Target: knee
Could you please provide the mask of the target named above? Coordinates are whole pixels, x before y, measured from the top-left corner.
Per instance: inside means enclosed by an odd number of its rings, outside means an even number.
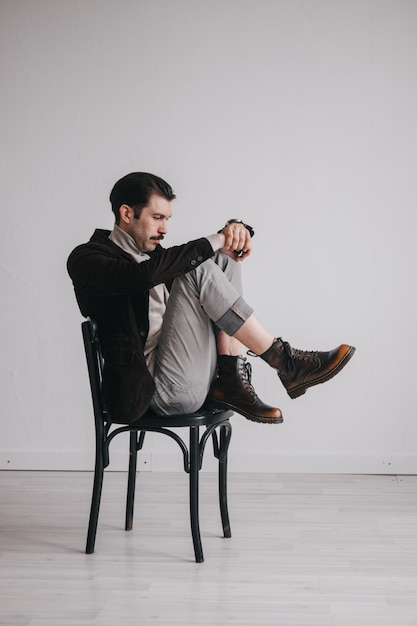
[[[213,261],[224,271],[224,270],[232,261],[232,259],[227,255],[220,251],[217,251],[213,257]]]
[[[226,276],[231,284],[235,287],[240,294],[242,294],[242,284],[241,263],[236,262],[229,256],[221,252],[217,252],[214,258],[214,261],[223,272]]]

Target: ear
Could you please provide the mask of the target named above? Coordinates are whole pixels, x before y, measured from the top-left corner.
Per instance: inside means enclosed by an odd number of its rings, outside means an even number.
[[[120,223],[125,224],[127,224],[126,225],[131,223],[133,212],[132,208],[125,204],[124,204],[119,207]]]

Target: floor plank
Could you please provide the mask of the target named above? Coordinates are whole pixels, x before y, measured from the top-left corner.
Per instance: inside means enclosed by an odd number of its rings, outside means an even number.
[[[187,475],[143,473],[138,476],[137,499],[133,532],[123,531],[126,474],[110,472],[106,473],[95,554],[84,555],[92,477],[89,472],[0,472],[0,624],[6,626],[47,626],[184,625],[367,626],[417,626],[417,477],[318,475],[231,474],[229,478],[229,503],[233,538],[221,538],[215,474],[201,474],[201,523],[205,563],[195,564],[189,527]]]

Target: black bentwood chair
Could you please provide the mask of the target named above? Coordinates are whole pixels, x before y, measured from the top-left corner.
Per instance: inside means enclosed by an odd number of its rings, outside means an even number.
[[[224,537],[231,537],[227,503],[227,456],[232,430],[229,419],[234,413],[229,410],[212,409],[204,407],[195,413],[166,416],[159,416],[149,412],[128,425],[112,425],[105,408],[101,391],[103,363],[96,323],[89,319],[82,323],[82,331],[87,361],[95,420],[96,447],[95,468],[92,498],[86,548],[86,554],[94,553],[95,542],[103,482],[104,470],[109,464],[109,445],[113,438],[123,432],[130,432],[130,442],[126,507],[125,530],[132,530],[137,464],[137,452],[142,449],[146,432],[150,431],[161,433],[170,437],[179,445],[183,454],[184,469],[189,475],[189,491],[191,530],[196,562],[204,562],[199,523],[199,472],[202,466],[204,451],[207,440],[212,437],[215,457],[219,460],[219,487],[220,509]],[[187,427],[189,431],[189,445],[175,432],[170,428]],[[200,429],[203,425],[205,429],[200,439]]]

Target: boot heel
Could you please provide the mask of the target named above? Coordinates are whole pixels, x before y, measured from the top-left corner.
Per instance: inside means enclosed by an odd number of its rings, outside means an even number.
[[[287,392],[291,399],[295,399],[306,393],[306,388],[304,387],[302,388],[296,389],[287,391]]]

